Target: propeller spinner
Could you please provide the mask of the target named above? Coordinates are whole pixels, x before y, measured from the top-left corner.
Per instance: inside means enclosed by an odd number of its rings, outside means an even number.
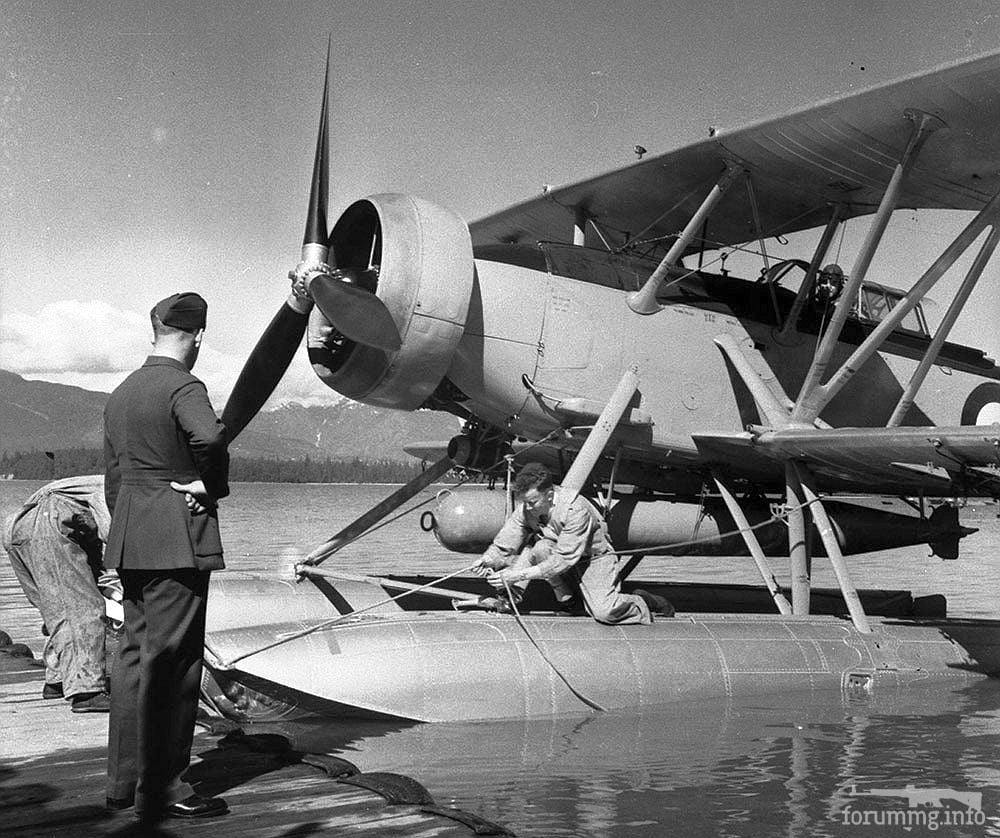
[[[328,42],[326,72],[306,226],[299,266],[289,275],[293,280],[293,292],[275,315],[248,357],[223,411],[222,420],[229,432],[230,441],[237,437],[269,398],[286,371],[304,335],[313,302],[333,327],[350,340],[390,352],[400,349],[401,339],[393,318],[384,304],[375,294],[358,284],[350,273],[332,269],[327,218],[328,194],[328,89],[330,46]]]

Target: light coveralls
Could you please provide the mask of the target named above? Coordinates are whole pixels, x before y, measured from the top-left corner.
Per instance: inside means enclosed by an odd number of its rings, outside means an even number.
[[[105,601],[96,583],[102,573],[101,544],[108,536],[110,517],[104,496],[104,479],[101,474],[66,478],[45,485],[31,496],[20,510],[6,520],[3,528],[2,541],[16,577],[28,599],[40,611],[48,636],[42,653],[46,683],[62,683],[64,696],[69,699],[78,694],[105,691],[106,685]]]
[[[584,497],[578,496],[566,508],[564,490],[557,485],[554,489],[554,503],[549,517],[540,518],[525,510],[523,503],[517,505],[483,556],[486,560],[520,571],[532,564],[541,570],[541,578],[550,582],[559,593],[558,576],[577,581],[587,611],[596,621],[607,624],[648,624],[652,622],[648,606],[639,596],[621,593],[618,579],[624,560],[613,553],[605,523],[593,505]],[[511,585],[523,591],[527,581]]]

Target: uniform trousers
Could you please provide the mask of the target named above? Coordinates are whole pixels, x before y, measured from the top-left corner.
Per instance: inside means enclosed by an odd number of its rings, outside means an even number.
[[[564,600],[569,591],[568,584],[574,582],[578,586],[587,612],[597,621],[608,625],[650,624],[652,620],[647,604],[637,595],[621,593],[619,577],[626,560],[613,553],[608,553],[592,557],[583,556],[575,565],[549,581],[556,593],[557,599]],[[533,547],[523,549],[509,566],[520,571],[541,562],[551,553],[552,545],[546,540],[541,540]],[[524,582],[514,585],[522,591],[528,583]]]
[[[207,598],[210,572],[187,568],[159,570],[133,570],[118,568],[124,589],[125,633],[112,677],[108,757],[108,798],[128,799],[134,794],[136,815],[155,815],[161,808],[189,797],[194,789],[180,778],[189,766],[201,678]]]
[[[66,699],[81,694],[105,691],[106,687],[106,668],[105,603],[96,582],[101,569],[99,557],[91,556],[77,543],[67,536],[69,521],[86,507],[68,498],[53,494],[42,498],[37,505],[4,529],[4,547],[7,551],[13,571],[28,599],[40,612],[48,635],[42,654],[48,683],[62,683]]]

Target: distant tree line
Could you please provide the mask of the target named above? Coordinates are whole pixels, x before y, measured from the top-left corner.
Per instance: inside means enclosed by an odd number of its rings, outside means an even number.
[[[300,460],[282,460],[271,458],[232,458],[230,478],[234,482],[405,483],[421,472],[423,466],[417,461],[403,462],[391,460],[336,459],[332,458],[313,459],[308,456]],[[50,480],[77,475],[102,473],[104,469],[103,452],[98,449],[73,448],[50,451],[34,451],[23,453],[3,453],[0,457],[0,476],[15,479]]]
[[[390,460],[335,459],[331,458],[313,459],[308,456],[301,460],[279,460],[267,458],[234,458],[231,464],[230,479],[237,482],[342,483],[405,483],[423,471],[419,461],[405,462]]]

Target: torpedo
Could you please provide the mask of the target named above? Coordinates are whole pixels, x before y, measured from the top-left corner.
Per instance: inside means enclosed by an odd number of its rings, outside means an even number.
[[[672,555],[745,556],[750,552],[725,504],[718,498],[707,497],[701,505],[624,496],[612,506],[606,518],[612,542],[620,551],[650,555]],[[927,543],[936,555],[946,559],[957,559],[959,539],[978,530],[958,524],[958,509],[946,503],[937,507],[927,519],[843,501],[827,501],[826,505],[843,555],[849,555]],[[421,525],[432,531],[443,546],[454,552],[480,554],[487,548],[505,520],[506,500],[502,491],[468,489],[442,492],[433,512],[426,513]],[[744,502],[744,510],[767,556],[784,556],[787,552],[787,528],[772,505],[762,500]],[[814,555],[827,555],[818,534],[814,533]]]

